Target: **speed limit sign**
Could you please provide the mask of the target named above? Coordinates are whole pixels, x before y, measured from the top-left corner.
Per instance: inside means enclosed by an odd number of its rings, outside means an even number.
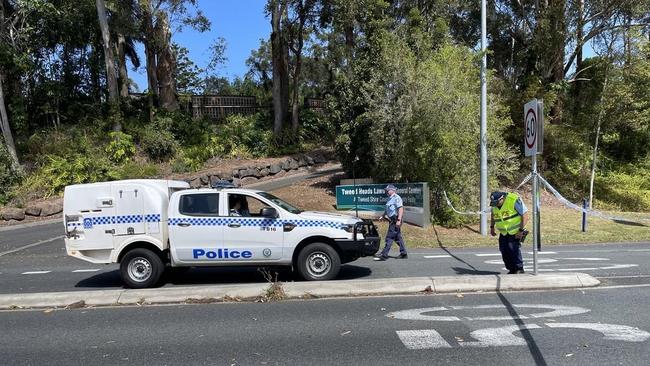
[[[525,104],[524,109],[524,144],[525,156],[533,156],[534,154],[538,154],[542,152],[543,142],[543,102],[536,99],[534,99]]]

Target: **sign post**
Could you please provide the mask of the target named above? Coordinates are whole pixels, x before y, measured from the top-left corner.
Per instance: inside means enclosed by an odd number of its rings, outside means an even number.
[[[537,168],[537,154],[542,153],[543,144],[542,140],[543,126],[543,102],[534,99],[525,104],[524,109],[524,144],[525,156],[532,156],[533,198],[532,222],[533,236],[533,273],[537,276],[538,270],[537,254],[540,245],[541,239],[539,220],[540,213],[539,208],[539,184]]]

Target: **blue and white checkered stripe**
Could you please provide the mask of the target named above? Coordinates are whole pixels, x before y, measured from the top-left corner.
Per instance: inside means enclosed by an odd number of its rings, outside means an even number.
[[[144,216],[140,215],[131,215],[109,216],[105,216],[91,217],[87,219],[92,220],[92,226],[99,225],[126,224],[131,224],[145,222],[161,222],[161,214],[149,214]],[[83,226],[83,223],[68,223],[68,226]]]
[[[180,223],[187,223],[198,226],[223,226],[235,223],[245,227],[267,227],[271,226],[280,227],[286,223],[291,223],[299,227],[327,227],[339,229],[346,225],[336,221],[314,220],[291,220],[244,218],[216,217],[212,218],[208,217],[201,217],[199,218],[169,218],[167,223],[171,226],[174,226]]]
[[[149,214],[145,215],[145,221],[148,222],[160,222],[161,220],[161,215],[159,214]]]

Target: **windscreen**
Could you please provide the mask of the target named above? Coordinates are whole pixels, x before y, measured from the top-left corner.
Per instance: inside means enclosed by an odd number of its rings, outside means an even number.
[[[265,192],[259,192],[258,194],[263,197],[271,201],[285,210],[289,212],[294,214],[298,214],[302,212],[303,211],[299,209],[290,204],[275,196],[269,193]]]

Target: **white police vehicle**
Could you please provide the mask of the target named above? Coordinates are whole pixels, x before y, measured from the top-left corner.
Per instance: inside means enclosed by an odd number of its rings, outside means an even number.
[[[66,186],[64,197],[64,210],[65,242],[68,255],[94,263],[120,263],[121,278],[129,288],[142,288],[154,286],[167,266],[176,267],[213,266],[292,266],[305,280],[326,280],[336,278],[341,264],[374,254],[379,249],[380,239],[373,222],[345,215],[302,211],[267,192],[223,186],[209,189],[190,189],[186,182],[167,180],[125,180],[119,181]]]

